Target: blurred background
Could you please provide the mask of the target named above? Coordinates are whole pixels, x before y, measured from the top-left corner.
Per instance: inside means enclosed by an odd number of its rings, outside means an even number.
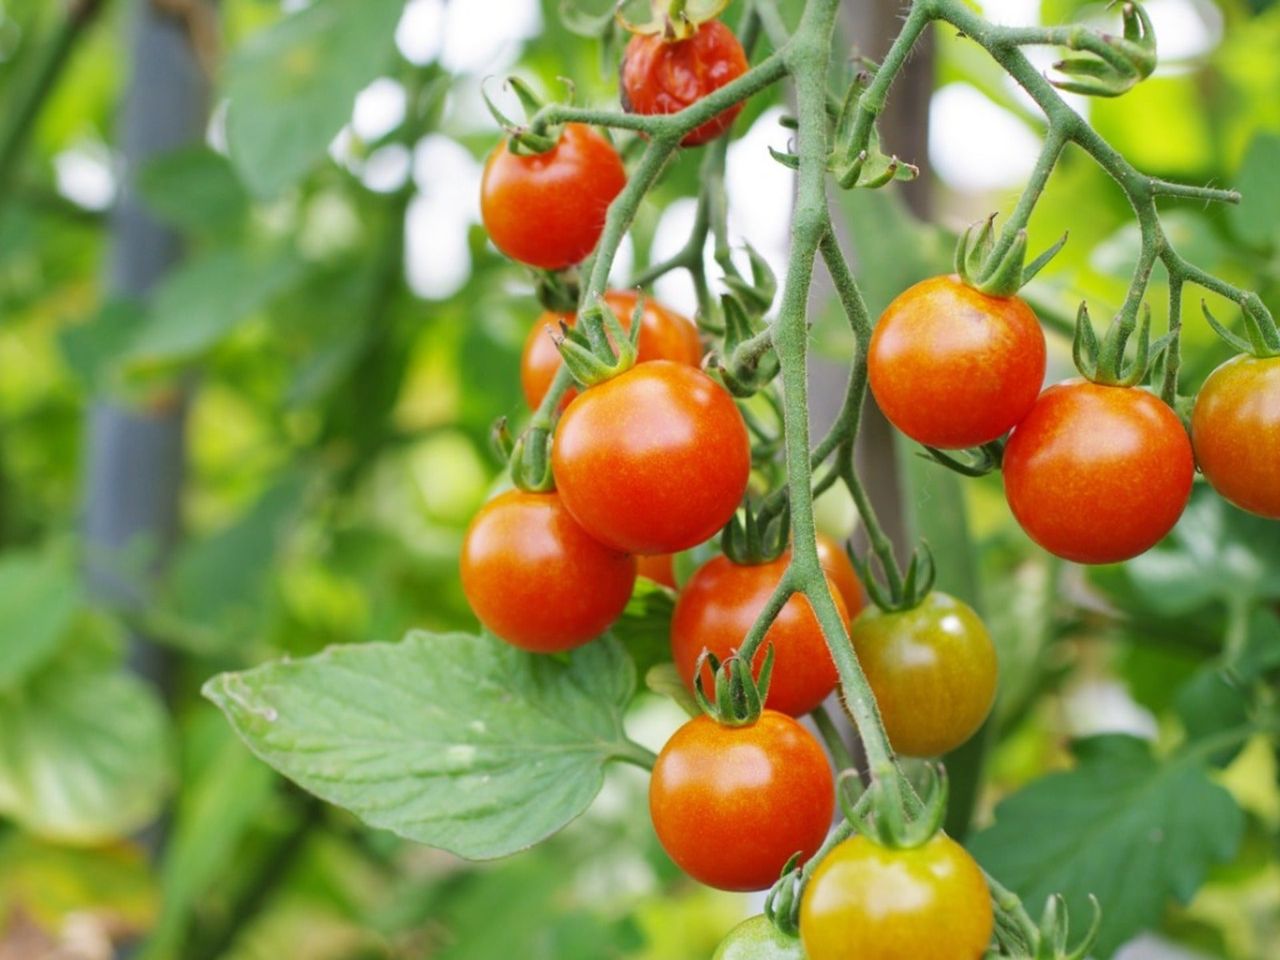
[[[479,170],[498,135],[480,88],[514,112],[500,79],[513,71],[554,97],[570,76],[585,103],[616,102],[616,63],[602,63],[600,44],[567,31],[552,0],[70,0],[0,0],[0,959],[178,958],[700,960],[760,900],[700,889],[668,863],[648,826],[643,775],[617,770],[591,811],[545,846],[501,863],[477,865],[398,841],[303,796],[250,755],[198,689],[214,673],[340,643],[398,639],[408,628],[474,629],[456,574],[461,533],[500,475],[488,438],[494,419],[525,417],[517,374],[521,344],[538,311],[528,275],[489,246],[478,223]],[[1280,534],[1198,490],[1185,522],[1158,552],[1087,575],[1049,562],[1011,522],[997,477],[962,483],[899,446],[872,421],[864,453],[899,541],[927,532],[951,588],[983,605],[1002,655],[1003,685],[974,816],[981,827],[1002,795],[1067,762],[1070,738],[1117,730],[1167,745],[1185,736],[1194,716],[1174,695],[1213,668],[1222,645],[1280,645]],[[1189,259],[1280,304],[1280,5],[1270,0],[1151,0],[1162,66],[1122,99],[1072,101],[1140,169],[1166,178],[1239,187],[1247,203],[1228,209],[1166,203],[1167,232]],[[1039,151],[1040,115],[977,47],[942,29],[914,58],[881,129],[887,150],[921,166],[921,179],[900,190],[838,198],[838,218],[874,311],[919,277],[947,268],[956,229],[1012,204]],[[1241,845],[1189,903],[1174,903],[1118,954],[1126,960],[1273,960],[1280,952],[1280,803],[1275,752],[1261,739],[1223,759],[1215,775],[1246,813]],[[1051,333],[1051,378],[1069,374],[1069,327],[1083,298],[1101,323],[1121,304],[1139,241],[1124,196],[1081,152],[1068,150],[1030,224],[1034,252],[1070,230],[1069,244],[1028,293]],[[783,268],[793,176],[767,153],[788,143],[785,96],[771,92],[747,105],[727,155],[731,234]],[[681,155],[645,206],[616,266],[616,281],[681,247],[692,221],[699,157]],[[815,298],[815,418],[836,407],[851,346],[841,320]],[[840,23],[849,54],[882,55],[901,13],[894,0],[854,0]],[[987,0],[984,14],[1004,24],[1112,21],[1104,7],[1067,0]],[[1227,356],[1187,293],[1186,390]],[[682,716],[669,702],[642,695],[628,720],[636,738],[655,749]],[[657,298],[692,313],[693,286],[680,274],[658,282]],[[851,505],[824,499],[822,524],[841,537],[856,533]],[[1168,310],[1160,275],[1150,293],[1158,330]]]

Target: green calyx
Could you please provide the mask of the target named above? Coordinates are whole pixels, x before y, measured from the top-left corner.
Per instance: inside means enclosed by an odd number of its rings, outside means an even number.
[[[1077,52],[1055,63],[1053,67],[1061,76],[1050,79],[1060,89],[1089,96],[1112,97],[1121,95],[1152,74],[1156,66],[1157,56],[1155,35],[1149,16],[1139,2],[1125,2],[1120,6],[1124,32],[1119,36],[1095,33],[1082,26],[1074,28],[1068,33],[1066,45]]]
[[[924,456],[961,475],[972,478],[982,477],[1001,469],[1005,443],[1000,439],[978,447],[954,452],[926,446]]]
[[[1027,235],[1025,229],[1019,229],[1011,239],[1003,238],[997,245],[994,233],[995,213],[988,218],[970,225],[958,240],[954,256],[954,271],[966,285],[989,296],[1005,298],[1013,296],[1042,270],[1063,247],[1068,239],[1067,234],[1029,264],[1025,262],[1027,251]]]
[[[1240,352],[1262,359],[1280,356],[1280,334],[1275,321],[1260,299],[1255,296],[1244,301],[1242,307],[1247,339],[1241,337],[1224,326],[1211,313],[1206,302],[1202,299],[1201,306],[1206,320],[1219,337]]]
[[[722,531],[721,542],[723,553],[734,563],[740,565],[754,565],[771,562],[781,556],[789,546],[790,538],[789,510],[784,506],[782,510],[770,516],[748,504],[732,518]]]
[[[516,487],[527,492],[550,492],[555,486],[550,457],[551,433],[549,429],[535,424],[530,426],[515,442],[511,449],[509,460],[509,468],[512,480]]]
[[[920,547],[913,551],[905,573],[902,577],[900,584],[882,585],[872,567],[874,554],[869,554],[866,560],[860,561],[854,558],[855,567],[870,599],[881,609],[890,612],[898,612],[912,609],[920,604],[932,589],[936,578],[936,570],[931,551],[926,543],[922,542]]]
[[[799,865],[800,856],[798,852],[790,858],[784,867],[780,878],[769,891],[764,904],[763,913],[776,928],[784,934],[791,937],[799,937],[799,912],[804,886],[804,874]]]
[[[1144,304],[1141,309],[1127,307],[1113,320],[1101,341],[1096,337],[1086,304],[1082,302],[1078,312],[1073,343],[1073,357],[1076,367],[1084,377],[1098,384],[1115,386],[1132,387],[1145,381],[1152,352],[1150,333],[1150,307]],[[1131,361],[1126,361],[1126,347],[1137,328],[1135,356]],[[1141,315],[1140,325],[1138,318],[1139,311]]]
[[[750,279],[744,277],[728,258],[723,281],[730,291],[720,297],[720,304],[723,321],[721,358],[714,358],[712,366],[719,370],[720,378],[728,390],[737,397],[749,397],[758,393],[778,376],[780,365],[772,340],[772,335],[764,319],[777,293],[777,280],[766,260],[748,244],[746,248],[750,265]]]
[[[534,269],[535,295],[541,306],[546,310],[559,313],[573,313],[577,310],[580,288],[580,276],[577,266],[563,270],[555,271]]]
[[[506,116],[491,99],[485,87],[481,86],[482,97],[490,113],[508,136],[508,149],[514,154],[527,156],[548,152],[560,142],[560,127],[538,122],[538,114],[546,104],[527,83],[515,76],[508,76],[505,86],[515,93],[529,119],[525,124],[518,124]],[[570,92],[572,100],[572,84]]]
[[[644,297],[638,297],[631,319],[630,333],[624,329],[612,309],[598,295],[594,301],[579,313],[576,324],[572,329],[562,323],[561,336],[556,338],[557,346],[570,373],[581,386],[589,387],[619,375],[634,366],[638,355],[637,344],[644,311]]]
[[[841,808],[846,818],[859,832],[883,846],[893,849],[915,849],[927,843],[941,830],[947,809],[949,785],[945,769],[940,762],[925,765],[926,781],[920,793],[920,807],[910,819],[904,814],[899,791],[890,788],[885,780],[902,775],[892,766],[874,772],[874,780],[863,795],[843,787],[847,783],[861,783],[850,773],[842,774],[837,792]]]
[[[1039,924],[1033,924],[1027,916],[1019,898],[1014,894],[988,878],[996,911],[995,939],[1000,949],[998,956],[1012,960],[1087,960],[1097,937],[1101,923],[1101,910],[1097,899],[1090,894],[1092,917],[1089,927],[1079,942],[1071,947],[1068,911],[1063,897],[1056,893],[1047,899]]]
[[[650,19],[637,22],[626,17],[626,9],[633,5],[625,0],[618,4],[616,16],[618,23],[628,32],[639,35],[661,36],[665,41],[672,42],[688,39],[696,33],[700,25],[717,17],[729,4],[730,0],[649,0]]]
[[[753,676],[751,664],[738,655],[731,656],[722,662],[711,651],[704,650],[695,664],[694,696],[701,710],[722,725],[734,727],[751,725],[759,719],[768,693],[774,661],[774,651],[771,645],[767,649],[758,678]],[[704,666],[710,666],[714,679],[715,701],[707,697],[704,686]]]

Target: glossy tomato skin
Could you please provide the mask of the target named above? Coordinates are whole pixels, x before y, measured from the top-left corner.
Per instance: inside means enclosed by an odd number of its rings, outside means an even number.
[[[1196,400],[1192,418],[1193,447],[1199,467],[1215,490],[1234,505],[1264,517],[1280,520],[1280,357],[1262,358],[1240,355],[1222,364],[1207,379]]]
[[[917,606],[905,611],[887,612],[874,607],[865,610],[854,624],[850,634],[859,660],[874,693],[891,744],[898,754],[916,757],[935,757],[951,751],[969,739],[987,718],[995,698],[998,669],[996,653],[985,625],[971,607],[942,592],[933,591]]]
[[[777,929],[767,917],[760,915],[748,919],[731,930],[718,947],[711,960],[806,960],[802,945],[797,938],[787,936]]]
[[[526,156],[511,153],[505,141],[491,153],[485,165],[481,185],[481,211],[484,225],[496,247],[513,259],[537,268],[560,270],[579,262],[594,248],[602,232],[608,207],[626,183],[626,173],[616,149],[599,133],[583,124],[566,123],[560,142],[546,153]]]
[[[1017,520],[1032,539],[1051,553],[1075,562],[1093,564],[1119,562],[1143,553],[1166,535],[1180,518],[1190,494],[1194,473],[1192,448],[1182,423],[1165,403],[1144,390],[1071,380],[1047,389],[1009,440],[1002,459],[1006,497]]]
[[[746,489],[750,471],[749,437],[742,417],[727,391],[695,367],[660,360],[641,364],[580,394],[566,409],[556,429],[552,450],[552,466],[558,490],[567,508],[589,533],[610,547],[636,554],[672,553],[692,547],[715,535],[732,517]]]
[[[702,352],[698,332],[692,321],[646,296],[637,345],[637,363],[663,359],[699,367]],[[573,327],[576,314],[546,311],[539,317],[526,338],[521,361],[521,383],[526,401],[532,410],[538,407],[562,364],[562,360],[552,335],[559,334],[561,322]],[[632,291],[610,291],[603,298],[628,332],[638,295]],[[569,388],[562,403],[565,407],[577,394],[576,389]]]
[[[821,532],[817,534],[817,549],[820,565],[843,601],[848,622],[852,622],[865,606],[865,596],[857,573],[849,556],[841,545],[834,539]]]
[[[635,558],[598,544],[575,522],[555,493],[532,493],[514,490],[501,494],[479,510],[466,533],[460,558],[463,590],[475,614],[490,631],[515,646],[534,652],[551,653],[578,647],[599,635],[621,614],[632,593],[636,574]]]
[[[808,960],[980,960],[985,954],[993,932],[994,918],[989,891],[980,867],[966,851],[944,834],[939,834],[918,849],[898,850],[882,847],[861,835],[840,843],[815,869],[800,905],[801,938]]]
[[[699,568],[683,587],[672,618],[671,631],[673,660],[689,691],[693,691],[696,663],[704,648],[723,661],[737,650],[786,571],[790,556],[785,554],[772,562],[740,566],[721,554]],[[775,654],[766,707],[793,716],[800,716],[814,709],[834,690],[838,677],[818,621],[806,596],[792,595],[770,628],[753,661],[753,672],[758,676],[770,645]],[[714,679],[708,664],[703,667],[703,689],[714,700]],[[847,618],[843,602],[833,583],[832,588],[841,615]]]
[[[731,30],[717,19],[702,24],[691,38],[672,42],[664,40],[660,35],[635,35],[629,42],[622,61],[620,76],[623,106],[630,112],[649,115],[679,112],[745,73],[748,63],[743,47]],[[726,133],[744,106],[740,101],[688,133],[682,140],[684,147],[701,145]]]
[[[834,807],[834,780],[827,758],[817,740],[791,717],[766,709],[755,723],[741,727],[725,727],[705,715],[689,721],[676,732],[662,750],[652,772],[649,797],[651,818],[663,847],[681,869],[706,885],[732,891],[762,890],[774,884],[791,855],[801,853],[805,860],[818,850],[830,826]]]
[[[638,574],[673,590],[678,589],[674,568],[674,556],[671,554],[644,555],[637,558]]]
[[[939,276],[920,282],[899,295],[885,311],[874,330],[868,353],[869,384],[879,406],[896,429],[922,444],[942,448],[958,448],[981,445],[998,439],[1020,422],[1033,405],[1043,385],[1046,365],[1045,337],[1034,313],[1022,299],[991,297],[965,285],[957,276]]]

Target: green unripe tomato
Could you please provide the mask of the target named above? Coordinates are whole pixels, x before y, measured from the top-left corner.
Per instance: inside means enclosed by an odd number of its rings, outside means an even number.
[[[799,939],[786,936],[780,931],[762,914],[742,922],[728,934],[716,950],[712,960],[806,960],[806,955]]]

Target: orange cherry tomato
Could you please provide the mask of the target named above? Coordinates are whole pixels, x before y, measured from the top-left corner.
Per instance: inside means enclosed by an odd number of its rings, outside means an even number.
[[[1192,417],[1192,436],[1195,455],[1201,470],[1217,492],[1236,506],[1264,517],[1280,520],[1280,358],[1256,358],[1241,354],[1216,369],[1205,382],[1197,398]]]
[[[991,297],[965,285],[957,276],[939,276],[916,284],[898,296],[885,311],[875,328],[868,352],[869,385],[884,415],[904,434],[922,444],[940,448],[960,448],[992,442],[1005,434],[1028,413],[1042,388],[1046,365],[1045,338],[1035,315],[1022,299]]]
[[[619,154],[604,136],[586,125],[566,123],[559,143],[549,151],[534,155],[512,154],[505,141],[489,155],[481,183],[481,214],[486,230],[499,250],[524,264],[550,270],[563,269],[581,261],[593,250],[601,235],[609,205],[626,184],[626,173]]]
[[[637,363],[665,359],[697,367],[701,360],[702,350],[697,328],[690,320],[662,305],[646,295],[637,345],[638,352]],[[572,327],[576,320],[576,314],[547,311],[539,317],[527,336],[521,360],[521,383],[526,401],[531,409],[537,409],[563,362],[552,335],[559,334],[561,322]],[[629,331],[638,295],[633,291],[610,291],[603,296],[624,329]],[[562,406],[566,406],[578,393],[571,387],[565,394]]]
[[[673,590],[678,588],[674,570],[674,556],[669,554],[638,556],[638,574]]]
[[[786,554],[771,562],[740,566],[721,554],[706,563],[686,582],[677,602],[671,626],[673,660],[688,689],[693,690],[697,661],[705,648],[722,661],[737,651],[785,572],[790,557]],[[834,689],[839,678],[818,621],[806,596],[792,595],[770,628],[753,660],[753,673],[758,676],[770,645],[774,652],[774,664],[765,706],[796,717],[815,709]],[[703,689],[714,700],[714,678],[708,664],[703,667]],[[831,583],[836,606],[847,622],[847,612],[839,590]]]
[[[621,69],[621,95],[624,108],[630,112],[647,115],[676,113],[744,74],[748,68],[746,54],[739,40],[730,29],[716,19],[701,24],[693,36],[685,40],[669,41],[658,35],[634,35],[624,53]],[[741,111],[743,105],[740,101],[685,135],[682,141],[683,146],[701,145],[725,133]]]
[[[733,891],[762,890],[772,885],[794,853],[807,860],[820,848],[830,826],[834,809],[834,780],[826,755],[814,736],[788,716],[766,709],[755,723],[738,727],[723,726],[704,715],[684,724],[664,746],[653,769],[649,794],[650,815],[662,846],[681,869],[706,885]]]
[[[590,534],[613,548],[636,554],[674,553],[696,545],[716,534],[732,518],[746,489],[750,471],[749,437],[742,417],[728,391],[697,368],[658,359],[644,363],[582,392],[566,409],[556,429],[552,449],[552,466],[557,488],[567,509]]]
[[[490,631],[515,646],[535,652],[558,652],[579,646],[598,636],[621,614],[632,593],[636,574],[636,559],[596,542],[574,521],[555,493],[532,493],[514,490],[501,494],[481,508],[468,529],[460,558],[463,590],[475,614]]]
[[[842,600],[850,623],[859,614],[865,605],[865,597],[859,578],[851,560],[841,544],[825,534],[817,533],[817,548],[820,564]]]
[[[1166,535],[1180,518],[1190,495],[1194,472],[1193,450],[1182,423],[1166,403],[1144,390],[1073,380],[1048,388],[1014,431],[1005,449],[1003,463],[1006,498],[1017,520],[1032,539],[1051,553],[1072,561],[1093,564],[1119,562],[1143,553]]]

